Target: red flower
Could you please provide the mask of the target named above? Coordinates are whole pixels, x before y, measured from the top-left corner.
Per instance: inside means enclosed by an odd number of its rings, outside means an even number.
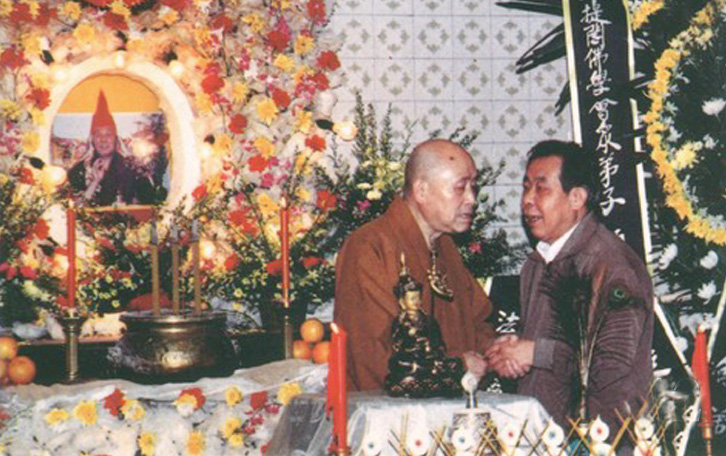
[[[233,30],[235,25],[234,21],[224,14],[220,14],[215,17],[211,22],[212,29],[217,29],[222,28],[224,32],[229,32]]]
[[[99,237],[98,240],[99,245],[100,245],[105,248],[111,250],[116,250],[116,249],[113,243],[110,239],[103,237]]]
[[[242,210],[234,210],[229,212],[228,216],[228,220],[234,225],[238,226],[242,224],[246,221],[247,217],[246,216],[246,212]]]
[[[227,271],[231,271],[237,268],[237,267],[240,263],[240,259],[237,255],[233,254],[232,254],[225,259],[224,266]]]
[[[202,199],[207,195],[207,189],[205,185],[201,184],[197,188],[196,187],[192,193],[193,199],[194,197],[195,202],[199,202]]]
[[[33,185],[35,181],[34,180],[33,174],[32,170],[26,167],[25,167],[21,169],[21,171],[20,182],[26,184]]]
[[[103,15],[103,21],[106,26],[113,30],[122,31],[128,30],[128,25],[124,17],[118,14],[112,13],[110,10]]]
[[[322,259],[318,257],[312,256],[302,257],[302,263],[304,267],[308,269],[313,267],[321,263]]]
[[[181,12],[184,9],[191,5],[191,0],[161,0],[161,4]]]
[[[0,65],[11,70],[17,69],[28,63],[29,63],[25,58],[22,50],[18,50],[14,47],[10,47],[2,52],[0,55]]]
[[[33,88],[26,97],[26,100],[37,107],[37,108],[42,110],[49,106],[50,102],[50,93],[47,89],[37,88]]]
[[[305,140],[305,145],[311,149],[315,151],[322,151],[326,148],[326,143],[325,139],[317,135],[313,135],[313,136]]]
[[[255,155],[248,160],[248,164],[251,171],[256,172],[261,172],[266,170],[269,165],[268,160],[264,157],[260,155]]]
[[[246,117],[240,114],[235,114],[230,120],[228,127],[233,133],[238,134],[242,134],[248,125],[248,121]]]
[[[256,392],[251,395],[250,400],[250,404],[253,409],[257,410],[263,407],[267,401],[268,397],[268,394],[265,390],[260,392]]]
[[[337,203],[337,199],[335,195],[330,192],[326,190],[321,190],[317,192],[317,207],[324,211],[329,210],[335,208]]]
[[[196,408],[197,409],[201,408],[205,404],[206,399],[202,392],[200,388],[190,388],[188,389],[181,390],[180,397],[186,394],[186,395],[190,395],[195,397],[197,403]]]
[[[203,80],[201,84],[203,89],[205,93],[210,94],[217,92],[224,87],[224,81],[217,73],[213,73],[206,76]]]
[[[284,51],[288,48],[290,40],[290,35],[281,30],[274,30],[269,33],[267,38],[270,45],[275,51],[280,52]]]
[[[30,280],[37,278],[37,271],[36,271],[32,268],[28,266],[23,266],[20,268],[20,272],[23,277],[27,279],[32,279]]]
[[[45,219],[40,218],[33,227],[33,231],[35,235],[38,239],[42,240],[46,239],[49,233],[49,227]]]
[[[323,0],[309,0],[307,4],[307,10],[311,20],[315,23],[323,23],[326,21],[325,4]]]
[[[290,105],[291,99],[287,92],[274,86],[271,90],[272,98],[275,103],[279,108],[284,110]]]
[[[280,259],[277,259],[270,262],[266,265],[266,271],[267,271],[269,275],[274,275],[272,276],[280,275],[282,268],[282,263]]]
[[[336,53],[331,50],[326,50],[320,54],[317,60],[317,64],[320,69],[328,70],[332,71],[338,69],[341,65]]]
[[[113,392],[104,398],[104,402],[103,407],[107,409],[112,416],[118,416],[121,408],[125,402],[125,396],[123,392],[117,388]]]
[[[329,87],[329,81],[327,77],[323,73],[317,72],[311,79],[315,84],[317,89],[321,91],[327,90]]]
[[[29,250],[29,245],[27,239],[21,239],[16,244],[19,249],[22,253],[27,254]]]
[[[15,24],[19,24],[25,22],[33,22],[33,17],[30,12],[30,6],[25,3],[15,2],[14,7],[10,15],[10,23]]]

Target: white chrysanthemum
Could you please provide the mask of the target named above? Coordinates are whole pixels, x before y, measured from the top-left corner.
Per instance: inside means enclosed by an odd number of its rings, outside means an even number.
[[[475,444],[474,436],[471,429],[463,428],[459,428],[451,435],[451,442],[454,447],[457,451],[468,451],[472,450]]]
[[[718,263],[718,256],[715,251],[711,250],[700,260],[700,265],[704,268],[709,270],[714,268]]]
[[[702,105],[702,109],[705,114],[713,116],[716,116],[720,114],[726,106],[726,101],[722,98],[714,98],[704,102]]]
[[[590,428],[589,433],[590,438],[595,442],[604,442],[608,438],[609,434],[609,429],[606,423],[598,416]]]
[[[542,441],[548,448],[552,448],[557,447],[563,443],[564,439],[564,432],[562,428],[551,419],[550,419],[547,425],[547,427],[542,437]]]
[[[667,269],[672,261],[677,256],[678,252],[678,248],[676,244],[672,243],[665,247],[661,253],[659,261],[659,265],[661,269]]]
[[[382,194],[379,189],[374,189],[367,192],[366,197],[367,199],[372,201],[376,200],[380,200],[382,198]]]
[[[703,139],[704,147],[708,149],[713,149],[717,146],[718,142],[711,136],[709,135],[705,135]]]
[[[709,283],[702,285],[699,289],[697,293],[698,297],[702,299],[707,302],[716,294],[716,285],[714,281],[710,281]]]
[[[638,439],[650,439],[654,432],[654,426],[652,422],[649,418],[639,418],[635,424],[635,434]]]

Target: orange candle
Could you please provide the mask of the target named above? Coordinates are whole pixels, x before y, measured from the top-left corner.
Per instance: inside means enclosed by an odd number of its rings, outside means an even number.
[[[67,210],[67,253],[68,259],[67,282],[67,304],[69,308],[73,308],[75,305],[76,281],[76,254],[75,250],[76,244],[76,240],[75,236],[76,232],[76,216],[72,201],[69,201],[69,206]]]
[[[699,325],[696,335],[692,360],[692,364],[693,374],[700,388],[701,400],[701,427],[706,428],[712,428],[713,424],[713,416],[710,390],[709,369],[707,346],[707,337],[705,329]]]
[[[329,360],[328,387],[327,397],[333,416],[333,438],[330,451],[339,454],[347,454],[347,389],[346,372],[347,356],[346,352],[347,340],[347,333],[332,322],[331,351]]]
[[[283,305],[285,308],[289,308],[290,271],[290,255],[289,232],[289,210],[286,196],[283,196],[280,205],[280,228],[281,250],[282,274],[282,293]]]

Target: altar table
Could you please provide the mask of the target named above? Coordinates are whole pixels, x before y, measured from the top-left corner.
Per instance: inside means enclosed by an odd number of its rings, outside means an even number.
[[[430,432],[451,427],[454,413],[466,408],[465,398],[449,399],[422,399],[392,398],[381,392],[360,392],[349,394],[348,411],[348,431],[351,454],[357,456],[362,454],[361,445],[370,445],[380,449],[380,455],[395,455],[399,454],[389,442],[401,437],[403,420],[407,421],[406,434],[411,438],[430,440]],[[326,456],[331,439],[332,422],[324,415],[325,394],[303,394],[295,397],[285,409],[267,450],[266,456]],[[535,443],[548,424],[549,415],[535,398],[516,395],[478,392],[477,396],[478,408],[485,410],[499,430],[507,426],[513,427],[518,431],[524,427],[525,437]]]

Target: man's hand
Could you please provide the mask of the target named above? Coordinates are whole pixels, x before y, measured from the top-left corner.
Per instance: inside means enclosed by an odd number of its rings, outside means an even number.
[[[509,378],[517,378],[526,374],[531,368],[533,362],[534,352],[534,342],[529,340],[520,339],[515,335],[505,335],[496,340],[486,353],[486,357],[489,362],[490,367],[502,377]]]
[[[485,375],[487,368],[487,362],[482,355],[476,352],[472,351],[468,351],[462,354],[467,370],[469,371],[479,379]]]

